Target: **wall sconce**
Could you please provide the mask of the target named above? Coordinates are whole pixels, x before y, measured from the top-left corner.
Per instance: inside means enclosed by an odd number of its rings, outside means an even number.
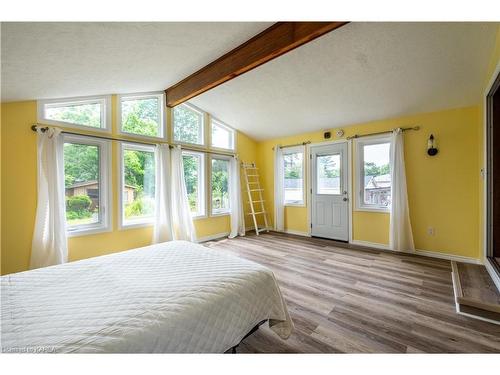
[[[435,143],[433,134],[431,134],[428,140],[427,145],[427,152],[429,156],[434,156],[438,153],[438,149],[435,147]]]

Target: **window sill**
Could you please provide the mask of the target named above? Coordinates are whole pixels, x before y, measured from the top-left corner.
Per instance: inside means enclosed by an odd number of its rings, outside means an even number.
[[[193,221],[194,220],[199,220],[206,219],[209,217],[206,215],[195,215],[197,216],[192,216]]]
[[[138,140],[155,141],[160,142],[162,141],[166,143],[167,139],[166,135],[158,136],[153,136],[138,134],[126,132],[126,131],[119,129],[117,133],[120,135],[125,143],[129,140],[130,142],[134,142],[134,139]],[[126,137],[131,138],[127,139]]]
[[[231,212],[223,212],[219,213],[213,213],[209,216],[211,217],[215,217],[230,216],[231,214]]]
[[[87,229],[70,231],[67,230],[67,237],[70,238],[83,236],[99,234],[113,231],[110,227],[100,227],[98,228]]]
[[[119,230],[135,229],[147,227],[154,226],[154,223],[152,222],[136,222],[138,223],[121,224],[119,228]]]
[[[286,203],[285,202],[284,207],[306,207],[306,204],[304,203]]]
[[[356,206],[355,211],[360,212],[370,212],[383,213],[390,214],[390,208],[386,208],[368,207],[357,207]]]

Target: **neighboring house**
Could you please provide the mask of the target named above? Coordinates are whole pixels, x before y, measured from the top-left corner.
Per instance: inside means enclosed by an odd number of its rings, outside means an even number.
[[[88,196],[92,201],[91,210],[98,206],[99,196],[99,183],[95,180],[90,181],[78,182],[70,186],[65,189],[67,197],[71,196],[75,196],[84,195]],[[132,203],[135,197],[136,191],[136,187],[129,185],[125,185],[125,188],[123,192],[123,199],[124,203],[128,204]]]
[[[365,195],[364,199],[366,203],[374,204],[382,206],[389,206],[391,199],[391,178],[390,174],[383,174],[385,175],[373,176],[365,176]]]

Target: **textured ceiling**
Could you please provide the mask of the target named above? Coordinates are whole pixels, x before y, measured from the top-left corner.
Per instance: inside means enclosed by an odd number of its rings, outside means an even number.
[[[495,41],[496,24],[476,23],[351,23],[191,100],[197,106],[212,113],[221,120],[259,140],[410,114],[476,104],[480,102],[487,66]],[[271,23],[3,23],[1,29],[2,101],[7,101],[117,93],[163,90],[268,27]]]
[[[176,82],[247,40],[273,23],[204,23],[2,23],[1,34],[2,101],[9,101],[89,95],[163,90]]]
[[[476,104],[480,103],[487,67],[494,47],[497,24],[467,23],[351,23],[191,100],[196,105],[212,113],[221,120],[259,140],[331,128],[375,120]]]

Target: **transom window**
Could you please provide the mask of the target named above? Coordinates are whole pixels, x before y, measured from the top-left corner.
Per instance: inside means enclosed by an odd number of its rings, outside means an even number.
[[[175,107],[172,112],[173,118],[173,138],[175,142],[201,145],[205,145],[204,136],[204,113],[190,105],[186,104],[182,104]]]
[[[151,146],[138,145],[129,143],[121,143],[121,176],[120,181],[121,185],[120,190],[121,197],[120,201],[121,213],[121,226],[131,226],[152,223],[154,219],[155,207],[155,148]]]
[[[93,233],[110,230],[109,196],[109,172],[108,167],[110,146],[108,141],[98,140],[87,137],[82,137],[70,135],[64,135],[64,171],[65,193],[66,219],[68,234],[76,234]]]
[[[211,147],[216,148],[234,150],[234,130],[217,120],[213,119],[211,121]]]
[[[38,101],[38,121],[46,124],[88,128],[92,128],[96,130],[105,130],[109,131],[111,127],[110,106],[110,96],[99,96],[97,97],[90,97],[44,100]]]
[[[147,94],[136,95],[138,94],[123,95],[119,96],[119,128],[121,132],[136,135],[150,137],[164,138],[164,93],[153,93]]]
[[[284,203],[287,205],[304,205],[304,149],[303,145],[298,147],[295,147],[283,149],[283,176],[284,180],[283,184],[284,192]]]
[[[368,138],[365,140],[357,140],[357,161],[358,174],[357,185],[358,191],[357,208],[371,210],[388,211],[391,204],[391,190],[392,186],[390,168],[390,139],[386,137],[377,137],[375,138]]]
[[[229,183],[229,170],[230,162],[229,158],[216,156],[211,156],[211,213],[216,215],[228,213],[230,212]]]
[[[182,151],[185,182],[188,196],[188,200],[192,216],[205,216],[205,187],[204,158],[205,154],[201,153],[188,151]]]

